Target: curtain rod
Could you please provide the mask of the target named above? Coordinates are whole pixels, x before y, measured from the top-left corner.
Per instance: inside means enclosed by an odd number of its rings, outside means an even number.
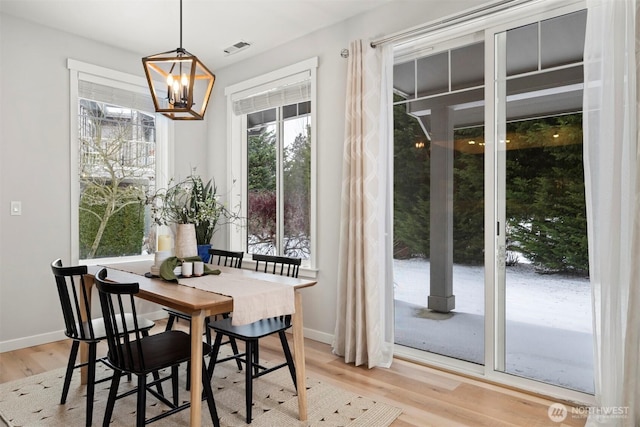
[[[533,1],[533,0],[503,0],[475,8],[459,14],[450,16],[441,20],[432,22],[404,31],[393,34],[380,39],[374,40],[369,44],[374,48],[380,45],[405,39],[411,37],[422,35],[441,28],[445,26],[467,22],[473,19],[480,18],[494,13],[503,11],[515,6]]]

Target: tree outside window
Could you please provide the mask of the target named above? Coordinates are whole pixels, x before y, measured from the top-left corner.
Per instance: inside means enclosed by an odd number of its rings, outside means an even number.
[[[556,272],[588,275],[588,258],[582,142],[582,113],[569,114],[507,123],[508,144],[520,148],[507,150],[506,158],[507,180],[506,189],[509,202],[507,206],[507,264],[515,264],[521,257],[535,264],[538,271],[547,273]],[[429,258],[429,155],[430,143],[415,118],[405,114],[405,105],[395,105],[394,110],[395,153],[394,202],[394,258]],[[453,222],[454,248],[453,255],[455,263],[480,266],[484,261],[484,235],[476,231],[484,229],[483,183],[484,171],[484,151],[478,143],[475,150],[459,150],[454,153],[454,180],[453,199],[455,216]],[[484,140],[484,126],[454,130],[454,140],[461,142]]]
[[[249,128],[247,137],[248,151],[247,204],[248,208],[247,219],[248,226],[247,241],[248,253],[275,254],[309,259],[310,253],[311,127],[309,116],[309,102],[303,102],[247,115]]]
[[[149,217],[144,204],[145,194],[155,186],[155,156],[156,144],[155,115],[137,110],[86,99],[79,99],[79,136],[80,146],[79,165],[80,177],[79,223],[80,259],[138,255],[148,252]]]

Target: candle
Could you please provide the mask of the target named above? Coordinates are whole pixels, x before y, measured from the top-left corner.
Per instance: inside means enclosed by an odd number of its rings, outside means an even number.
[[[180,83],[178,80],[174,80],[173,83],[173,96],[174,102],[179,102],[180,100]]]
[[[183,100],[186,104],[187,101],[188,95],[188,90],[189,80],[186,75],[187,74],[182,74],[181,84],[183,89]]]
[[[173,99],[172,93],[173,83],[173,77],[170,73],[167,78],[167,98],[169,103],[171,104],[174,102]]]
[[[171,248],[171,237],[168,235],[159,235],[158,238],[158,251],[169,251]]]

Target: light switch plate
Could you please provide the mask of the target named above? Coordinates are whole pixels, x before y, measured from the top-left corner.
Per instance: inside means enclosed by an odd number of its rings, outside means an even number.
[[[12,216],[21,215],[22,213],[21,201],[11,201],[11,214]]]

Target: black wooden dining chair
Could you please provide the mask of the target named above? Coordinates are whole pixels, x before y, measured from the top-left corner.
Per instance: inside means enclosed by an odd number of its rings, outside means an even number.
[[[65,335],[72,340],[72,344],[66,371],[60,403],[65,405],[74,369],[86,366],[88,371],[86,409],[86,425],[90,426],[92,422],[95,384],[109,380],[110,377],[95,381],[96,362],[104,362],[104,358],[97,359],[97,344],[102,340],[106,339],[106,334],[103,317],[92,319],[89,287],[91,283],[86,279],[87,271],[87,266],[77,266],[63,267],[60,258],[52,262],[51,267],[56,283],[65,325]],[[80,343],[86,343],[88,347],[88,358],[87,362],[76,364],[77,355]],[[148,335],[148,331],[154,326],[154,322],[140,316],[136,320],[142,332]],[[134,316],[127,312],[123,317],[128,326],[134,324]]]
[[[288,367],[294,384],[297,391],[297,385],[295,367],[285,331],[291,327],[291,315],[286,315],[257,321],[247,325],[232,326],[230,317],[208,322],[208,327],[216,333],[208,369],[209,377],[213,377],[213,372],[216,364],[231,360],[245,364],[246,423],[252,423],[252,410],[253,380],[281,368]],[[263,271],[267,273],[298,277],[301,259],[286,257],[254,254],[253,259],[256,263],[256,271]],[[278,333],[286,362],[270,367],[260,366],[259,353],[259,342],[261,338]],[[219,350],[224,336],[245,342],[245,352],[218,359]],[[260,267],[263,262],[265,267]]]
[[[298,277],[301,260],[300,258],[287,257],[283,256],[277,256],[257,254],[253,254],[252,258],[256,262],[255,267],[255,271],[262,271],[266,273],[278,274],[290,277]]]
[[[190,407],[190,402],[179,404],[178,379],[178,368],[181,363],[191,361],[191,340],[189,335],[182,331],[166,331],[153,335],[143,335],[136,321],[132,327],[123,322],[123,307],[131,310],[134,316],[136,311],[134,297],[139,291],[139,283],[118,283],[107,281],[107,270],[103,268],[97,273],[95,280],[99,293],[101,309],[103,314],[108,345],[108,352],[106,361],[114,370],[102,427],[109,427],[116,400],[137,392],[136,426],[140,427]],[[210,381],[204,368],[202,374],[203,389],[214,426],[220,427]],[[171,409],[146,420],[146,404],[147,391]],[[137,389],[118,395],[118,388],[121,376],[129,373],[137,375]],[[168,380],[172,382],[173,399],[170,401],[161,393],[151,387]],[[170,367],[171,374],[162,378],[157,378],[147,384],[147,375],[158,371]],[[211,350],[209,345],[202,343],[204,355]]]
[[[211,263],[214,264],[232,267],[235,268],[242,268],[242,264],[244,252],[240,251],[230,251],[212,248],[208,251],[211,256]]]

